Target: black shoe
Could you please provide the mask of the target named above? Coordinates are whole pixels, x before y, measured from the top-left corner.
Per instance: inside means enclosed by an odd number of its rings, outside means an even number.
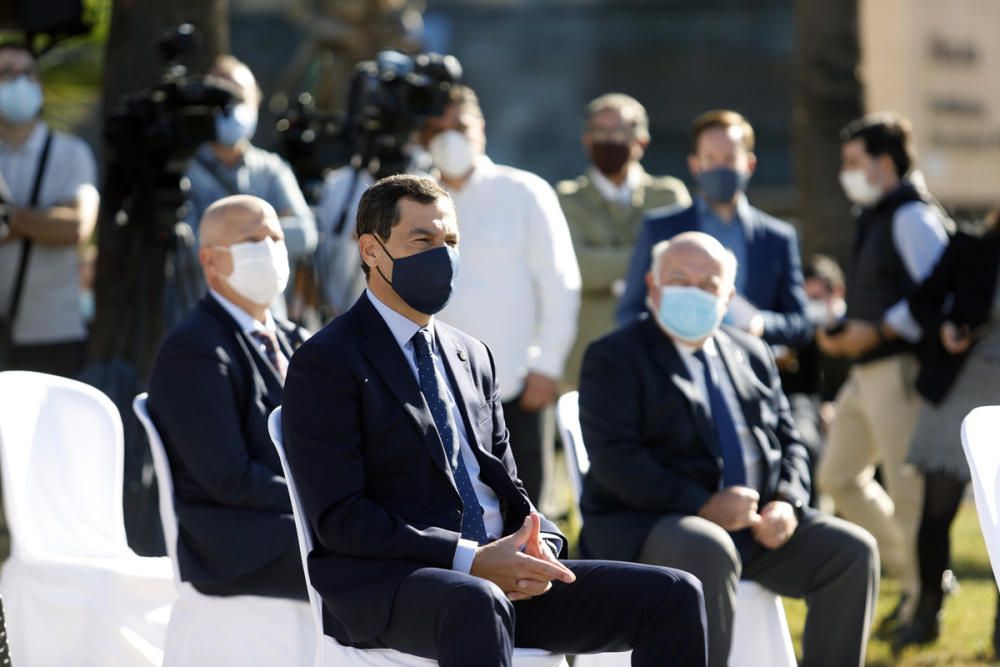
[[[940,623],[942,598],[938,596],[928,597],[922,595],[912,621],[899,627],[892,635],[892,649],[894,653],[898,653],[908,646],[930,644],[937,640],[940,634]]]
[[[905,593],[901,595],[895,608],[886,616],[881,620],[873,632],[874,637],[885,640],[890,640],[898,629],[902,610],[906,606],[909,596]]]

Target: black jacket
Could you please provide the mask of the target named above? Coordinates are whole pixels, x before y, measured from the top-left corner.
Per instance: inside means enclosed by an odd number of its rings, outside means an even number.
[[[722,455],[707,407],[675,346],[648,315],[592,343],[585,354],[580,383],[580,414],[583,437],[590,459],[590,469],[584,481],[581,507],[584,519],[580,545],[589,557],[634,561],[650,529],[665,514],[695,515],[721,484]],[[761,506],[776,498],[807,503],[811,492],[807,452],[800,442],[770,349],[759,339],[725,326],[714,338],[738,394],[747,424],[761,449],[766,470],[761,491]],[[742,531],[733,535],[744,557],[754,548],[751,537]]]
[[[964,233],[956,234],[931,274],[908,299],[910,311],[925,332],[920,352],[921,368],[917,383],[917,390],[931,403],[940,403],[951,389],[969,354],[953,355],[946,351],[940,341],[939,328],[944,321],[950,321],[959,326],[967,326],[970,331],[989,324],[1000,264],[1000,232],[994,231],[981,236]]]
[[[168,454],[174,482],[175,507],[179,528],[177,551],[181,578],[198,586],[203,583],[217,590],[236,580],[246,583],[256,572],[273,580],[260,582],[267,594],[274,594],[276,585],[285,587],[284,596],[305,599],[305,586],[299,563],[297,578],[293,572],[269,572],[268,566],[280,560],[294,570],[296,561],[287,554],[298,547],[288,491],[276,451],[267,431],[267,416],[281,402],[281,379],[254,343],[213,296],[207,294],[187,318],[168,334],[158,352],[150,378],[148,407]],[[279,342],[288,358],[304,336],[293,324],[278,321]],[[263,594],[250,585],[250,590],[228,590],[232,594]]]

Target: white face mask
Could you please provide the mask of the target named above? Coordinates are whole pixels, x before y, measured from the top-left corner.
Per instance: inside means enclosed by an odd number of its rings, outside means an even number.
[[[40,85],[25,75],[20,75],[14,79],[0,84],[0,115],[8,122],[15,125],[25,124],[33,120],[38,114],[42,106],[43,96]]]
[[[255,304],[268,305],[284,290],[288,282],[290,272],[286,247],[284,242],[277,242],[269,237],[261,241],[232,244],[228,249],[232,255],[233,271],[226,279],[229,285],[239,294]]]
[[[842,170],[840,173],[840,183],[847,197],[851,202],[863,206],[870,206],[878,201],[881,196],[881,191],[869,182],[864,169],[856,168],[858,169]]]
[[[428,148],[435,166],[447,177],[456,179],[465,176],[472,169],[475,157],[474,151],[471,143],[465,135],[456,130],[446,130],[436,135],[429,143]]]

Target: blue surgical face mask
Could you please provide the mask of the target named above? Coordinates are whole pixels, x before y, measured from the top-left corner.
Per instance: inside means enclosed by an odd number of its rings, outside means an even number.
[[[36,118],[42,106],[43,97],[40,85],[25,75],[20,75],[14,79],[0,84],[0,115],[9,123],[16,125],[28,123]]]
[[[224,111],[218,111],[215,116],[216,142],[228,146],[233,146],[245,139],[249,140],[254,135],[258,119],[258,114],[255,108],[245,103],[240,103]]]
[[[745,192],[750,179],[750,173],[743,171],[739,171],[730,167],[719,167],[701,171],[697,177],[698,185],[709,201],[720,203],[727,203],[732,201],[736,194]]]
[[[656,314],[661,326],[672,336],[686,343],[697,343],[715,333],[721,323],[725,310],[721,299],[697,287],[675,286],[662,286],[660,300]]]
[[[377,266],[379,273],[407,305],[422,314],[432,315],[440,311],[446,306],[452,295],[459,268],[459,253],[455,248],[446,245],[405,257],[394,259],[376,235],[376,239],[393,262],[393,280],[389,281]]]

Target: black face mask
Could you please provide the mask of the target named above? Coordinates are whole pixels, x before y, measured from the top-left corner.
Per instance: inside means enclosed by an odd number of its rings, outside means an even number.
[[[440,311],[446,306],[452,295],[459,266],[459,254],[457,250],[447,245],[397,259],[392,256],[376,236],[376,240],[393,263],[393,281],[389,281],[379,267],[375,267],[384,280],[388,283],[404,302],[419,313],[433,315]]]
[[[595,142],[590,145],[590,154],[592,162],[599,171],[606,175],[612,175],[620,173],[630,157],[630,145],[611,142]]]

